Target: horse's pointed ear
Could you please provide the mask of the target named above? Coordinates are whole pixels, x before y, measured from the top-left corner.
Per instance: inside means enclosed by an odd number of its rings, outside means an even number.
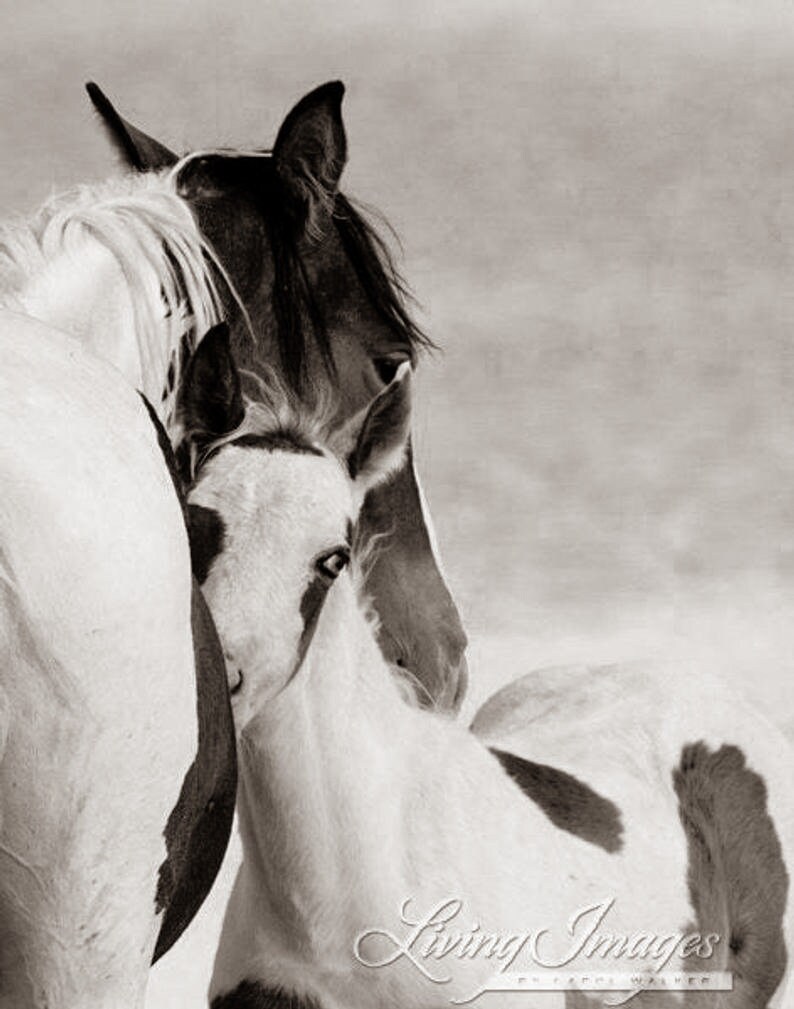
[[[287,116],[279,131],[273,150],[274,166],[288,193],[304,216],[307,231],[316,237],[322,233],[323,225],[332,211],[341,176],[346,160],[346,139],[341,110],[345,87],[340,81],[333,81],[320,86],[302,98]]]
[[[129,123],[120,116],[108,98],[94,82],[88,82],[86,88],[89,98],[100,116],[107,135],[121,157],[130,167],[139,171],[157,170],[171,167],[178,161],[178,157],[170,150]]]
[[[179,415],[188,438],[194,442],[208,441],[231,432],[241,424],[245,413],[241,389],[240,376],[231,351],[228,325],[221,322],[207,332],[190,358],[181,383],[179,397]]]
[[[410,432],[411,402],[411,368],[407,361],[400,366],[394,379],[369,405],[360,424],[352,449],[347,455],[347,463],[350,474],[364,493],[385,479],[402,464]]]

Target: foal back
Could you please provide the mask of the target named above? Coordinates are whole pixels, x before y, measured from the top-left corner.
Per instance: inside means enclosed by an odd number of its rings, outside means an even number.
[[[794,863],[794,798],[791,787],[792,750],[784,736],[718,678],[688,664],[671,662],[600,667],[564,667],[535,671],[497,691],[477,712],[471,729],[485,743],[518,759],[541,760],[587,783],[620,807],[623,831],[621,847],[613,856],[627,880],[638,892],[682,891],[690,910],[690,923],[699,933],[720,935],[716,960],[706,969],[731,971],[734,990],[691,997],[692,1004],[717,1009],[786,1009],[791,1005],[794,952],[794,913],[789,876]],[[661,849],[667,869],[660,874],[649,871],[647,851]],[[632,1005],[664,1008],[657,992],[633,999]],[[649,927],[654,923],[655,908],[649,908]],[[588,823],[574,828],[583,836]]]
[[[4,312],[0,314],[0,757],[0,1008],[46,1005],[79,1009],[140,1006],[163,909],[161,877],[169,857],[166,827],[197,749],[196,690],[191,622],[191,579],[182,514],[143,402],[115,371],[91,357],[69,338],[23,317]]]

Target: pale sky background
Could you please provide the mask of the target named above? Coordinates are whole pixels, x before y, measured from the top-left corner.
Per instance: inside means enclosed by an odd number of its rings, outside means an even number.
[[[329,78],[343,78],[350,159],[343,188],[383,210],[403,239],[403,269],[423,307],[423,319],[444,353],[423,365],[416,425],[422,467],[449,577],[472,635],[473,699],[507,677],[550,662],[691,654],[724,671],[785,726],[794,726],[794,389],[794,7],[792,3],[528,0],[274,2],[64,3],[3,1],[0,213],[32,209],[51,191],[117,170],[81,89],[85,79],[95,78],[131,120],[178,150],[211,145],[268,146],[288,108],[308,89]],[[192,955],[188,945],[171,968],[173,986]]]

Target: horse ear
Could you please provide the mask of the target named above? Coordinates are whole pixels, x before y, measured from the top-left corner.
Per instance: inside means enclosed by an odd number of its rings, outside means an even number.
[[[225,322],[210,329],[199,343],[188,363],[181,384],[179,396],[179,415],[188,438],[194,442],[211,440],[229,433],[240,425],[245,413],[239,372],[234,361],[230,346],[229,328]]]
[[[391,384],[375,398],[367,409],[358,431],[353,448],[347,456],[348,468],[352,477],[365,493],[388,477],[403,461],[410,431],[411,401],[411,370],[409,362],[403,362]]]
[[[101,118],[106,134],[122,159],[132,168],[141,172],[172,167],[178,161],[178,157],[166,147],[136,128],[120,116],[107,97],[95,83],[89,82],[85,85],[90,99]]]
[[[307,231],[317,237],[322,231],[323,219],[330,215],[346,159],[346,137],[341,113],[344,85],[337,80],[320,86],[302,98],[286,117],[279,131],[273,150],[273,162],[279,176],[290,194],[306,216]]]

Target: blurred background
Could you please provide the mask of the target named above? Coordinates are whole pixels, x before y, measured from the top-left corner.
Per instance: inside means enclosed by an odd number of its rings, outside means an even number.
[[[792,334],[794,315],[794,11],[788,2],[613,0],[406,0],[172,1],[123,5],[110,0],[29,0],[23,7],[3,0],[0,213],[32,210],[53,190],[119,171],[81,88],[94,78],[129,119],[176,150],[220,145],[267,147],[291,104],[314,85],[335,77],[345,81],[349,160],[343,188],[383,211],[403,240],[402,268],[420,303],[419,316],[442,351],[422,363],[416,430],[420,463],[451,585],[472,640],[472,707],[500,682],[545,663],[687,655],[722,671],[791,733],[794,729],[794,412]],[[200,1005],[224,894],[221,886],[186,940],[154,975],[151,1009]]]

